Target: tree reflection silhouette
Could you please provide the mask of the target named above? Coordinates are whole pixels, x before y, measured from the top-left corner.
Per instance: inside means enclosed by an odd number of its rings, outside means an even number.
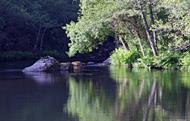
[[[70,76],[69,85],[69,97],[66,108],[67,112],[73,115],[78,117],[80,121],[144,121],[170,121],[178,119],[186,120],[189,113],[188,109],[189,105],[189,96],[188,90],[184,85],[184,81],[180,81],[189,79],[189,77],[185,79],[182,73],[177,72],[163,71],[146,71],[142,70],[132,71],[128,70],[124,67],[110,67],[110,77],[106,77],[108,78],[112,77],[112,81],[115,81],[115,85],[113,91],[108,93],[105,90],[110,86],[108,83],[107,87],[101,87],[97,88],[97,86],[94,82],[104,83],[98,78],[90,78],[86,77],[78,80]],[[109,96],[109,93],[113,93],[112,100]]]

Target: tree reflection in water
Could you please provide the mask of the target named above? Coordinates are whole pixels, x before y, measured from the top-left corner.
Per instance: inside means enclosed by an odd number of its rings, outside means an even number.
[[[71,78],[69,82],[70,96],[69,101],[68,99],[67,109],[72,115],[76,115],[79,117],[80,121],[113,121],[112,112],[111,114],[112,109],[110,108],[112,108],[103,92],[98,92],[101,94],[97,95],[96,92],[96,91],[93,87],[93,86],[92,82],[82,83],[81,81],[79,82],[75,82],[77,81]]]
[[[134,71],[130,71],[123,67],[110,67],[110,74],[111,80],[109,77],[110,83],[113,81],[115,86],[108,85],[102,87],[101,84],[105,78],[99,79],[86,77],[78,79],[74,77],[70,77],[69,84],[69,97],[66,108],[66,111],[74,116],[78,117],[80,121],[174,121],[178,119],[183,120],[187,120],[190,113],[189,96],[189,91],[190,85],[187,84],[190,77],[186,74],[181,72],[159,71],[151,71],[153,72],[142,70]],[[106,88],[113,88],[113,91],[111,92],[106,91]],[[100,82],[98,89],[96,82]],[[94,76],[98,78],[98,73]],[[110,94],[112,95],[110,99]]]

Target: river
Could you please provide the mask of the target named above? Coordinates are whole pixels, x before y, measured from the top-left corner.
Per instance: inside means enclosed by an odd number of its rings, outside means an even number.
[[[86,69],[80,72],[72,73],[65,72],[43,73],[22,73],[19,69],[28,64],[20,64],[23,66],[15,66],[16,64],[11,65],[6,63],[1,65],[0,78],[0,121],[188,121],[190,118],[190,73],[186,72],[172,71],[158,71],[136,70],[130,71],[123,67],[97,68]],[[15,67],[11,69],[10,67]]]

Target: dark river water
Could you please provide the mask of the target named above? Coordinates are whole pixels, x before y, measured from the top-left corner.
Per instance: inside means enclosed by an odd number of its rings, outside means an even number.
[[[75,73],[60,72],[52,73],[22,73],[19,69],[25,65],[14,67],[17,69],[10,69],[11,65],[7,63],[5,64],[1,64],[0,75],[0,121],[190,121],[190,73],[186,72],[158,71],[135,70],[130,71],[123,67],[98,68],[86,69],[84,71]]]

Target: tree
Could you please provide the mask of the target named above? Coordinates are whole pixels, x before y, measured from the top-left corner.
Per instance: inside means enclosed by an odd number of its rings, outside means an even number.
[[[49,31],[53,28],[60,28],[67,23],[72,20],[75,20],[77,17],[78,5],[78,1],[74,2],[73,2],[69,0],[45,0],[47,1],[39,0],[35,0],[31,1],[25,0],[1,0],[0,3],[1,6],[0,11],[0,49],[1,51],[20,50],[24,50],[33,51],[31,50],[42,51],[44,48],[44,43],[45,45],[44,39]]]
[[[106,37],[112,34],[112,31],[110,31],[110,27],[107,24],[107,22],[111,16],[110,12],[111,13],[115,10],[115,6],[112,5],[115,3],[115,2],[111,0],[111,1],[108,2],[104,0],[99,1],[93,0],[92,1],[82,0],[81,2],[81,6],[80,15],[78,19],[78,22],[72,22],[68,25],[66,27],[68,38],[69,36],[71,41],[70,46],[70,55],[73,55],[77,53],[78,52],[87,52],[91,51],[95,48],[101,43],[106,40]],[[106,8],[104,9],[101,8]]]
[[[81,0],[81,6],[80,15],[77,22],[72,22],[68,25],[66,27],[68,37],[71,39],[70,48],[70,54],[72,55],[78,52],[86,52],[90,51],[103,41],[105,41],[107,36],[115,36],[115,40],[117,40],[122,44],[126,51],[130,50],[130,48],[135,49],[141,52],[144,57],[148,53],[147,48],[149,48],[154,56],[158,56],[160,51],[171,50],[181,45],[189,39],[189,22],[190,18],[189,13],[189,2],[186,0],[177,1],[169,0],[166,1],[162,0],[120,0],[116,1],[96,0],[87,1],[85,0]],[[171,41],[175,39],[175,42]]]
[[[142,52],[143,56],[144,54],[143,46],[141,41],[142,37],[146,37],[140,33],[141,29],[142,29],[146,30],[147,36],[146,38],[148,38],[150,46],[154,55],[157,55],[156,44],[155,46],[153,35],[150,30],[150,27],[147,22],[148,22],[146,18],[146,13],[143,13],[144,9],[139,1],[132,1],[127,0],[123,1],[122,0],[118,1],[110,1],[100,0],[88,1],[88,2],[84,0],[84,1],[81,2],[81,15],[76,23],[72,22],[71,24],[66,26],[68,36],[71,40],[70,49],[70,53],[76,54],[74,53],[81,52],[90,51],[94,48],[103,40],[105,40],[106,37],[110,35],[115,35],[115,38],[121,42],[123,46],[126,50],[129,50],[129,46],[128,42],[124,39],[126,36],[130,36],[133,38],[137,38],[141,52]],[[142,20],[144,20],[145,21],[141,22],[138,12],[141,12]],[[138,25],[136,25],[136,19],[140,21]],[[144,22],[144,27],[138,27],[143,25],[143,22]],[[84,44],[85,43],[87,44],[86,48]],[[152,9],[150,6],[150,10],[152,11]],[[131,35],[135,33],[135,36]],[[153,14],[151,17],[153,18]],[[135,2],[135,5],[133,5],[134,3]],[[79,44],[82,43],[82,45]],[[78,32],[76,31],[79,30]]]
[[[36,51],[39,47],[39,51],[42,51],[43,47],[43,42],[44,36],[48,28],[60,27],[62,26],[73,17],[76,17],[71,14],[71,11],[75,11],[76,10],[74,9],[78,7],[72,7],[74,5],[68,2],[70,1],[64,0],[55,0],[57,1],[52,0],[42,1],[44,0],[39,0],[37,1],[33,1],[32,4],[29,4],[29,12],[32,17],[32,19],[35,25],[37,26],[38,30],[36,38],[36,41],[34,45],[34,51]],[[63,6],[67,6],[68,7],[63,7]],[[68,17],[72,16],[71,17],[71,18]]]

